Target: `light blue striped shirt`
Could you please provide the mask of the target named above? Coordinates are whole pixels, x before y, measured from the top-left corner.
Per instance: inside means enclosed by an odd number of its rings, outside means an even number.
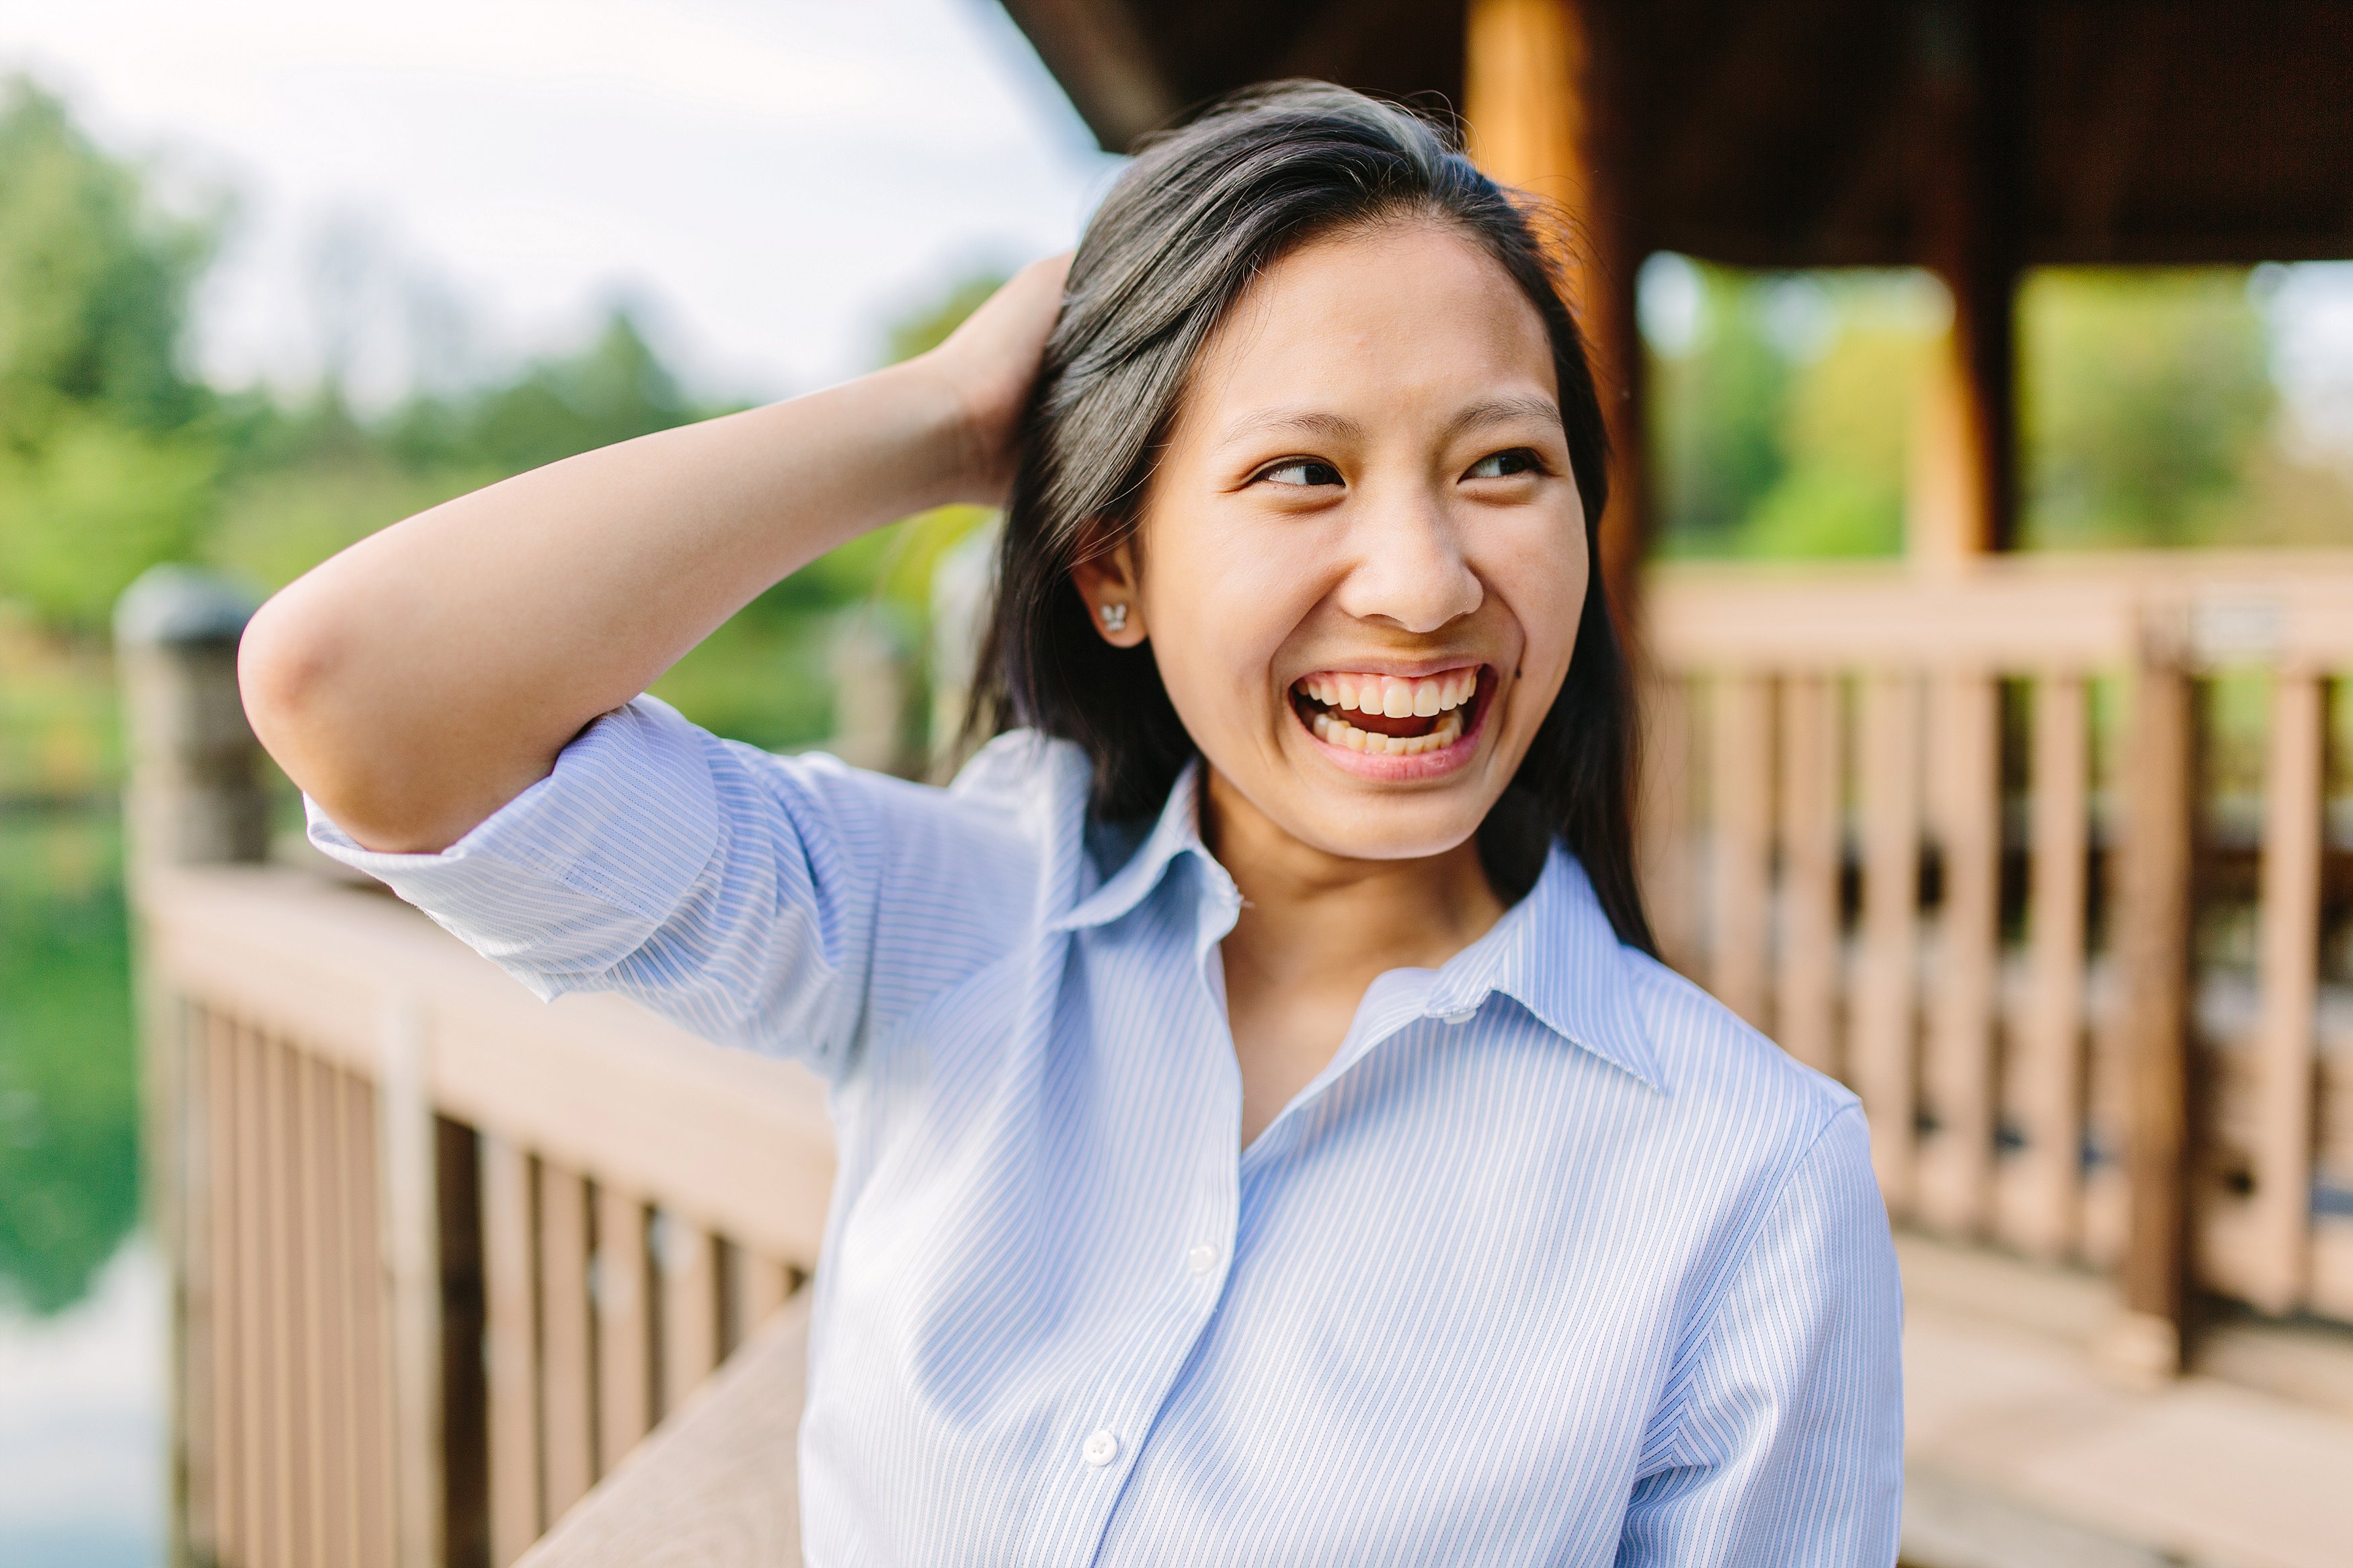
[[[722,741],[645,699],[594,724],[543,781],[440,856],[369,854],[313,812],[313,840],[383,880],[542,994],[616,988],[716,1041],[800,1058],[828,1079],[840,1146],[800,1453],[805,1550],[812,1564],[1892,1564],[1902,1474],[1898,1276],[1857,1105],[1669,970],[1617,942],[1577,862],[1556,848],[1534,891],[1440,970],[1392,970],[1371,984],[1335,1058],[1246,1150],[1217,947],[1240,907],[1235,885],[1199,840],[1192,771],[1147,831],[1089,825],[1087,760],[1067,742],[1001,737],[946,792]]]

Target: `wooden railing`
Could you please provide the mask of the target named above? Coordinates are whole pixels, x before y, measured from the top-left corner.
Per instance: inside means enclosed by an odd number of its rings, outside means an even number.
[[[403,905],[287,870],[214,868],[154,875],[140,902],[171,1075],[183,1303],[186,1531],[195,1560],[280,1568],[329,1563],[513,1563],[788,1299],[815,1262],[830,1180],[830,1140],[818,1084],[799,1069],[709,1047],[611,997],[543,1004]]]
[[[1644,865],[1669,956],[1802,1059],[1845,1079],[1865,1101],[1880,1177],[1894,1213],[1934,1231],[2121,1270],[2130,1307],[2117,1353],[2163,1371],[2178,1358],[2185,1291],[2194,1283],[2274,1311],[2353,1315],[2353,992],[2322,981],[2323,934],[2342,938],[2353,840],[2326,824],[2330,682],[2353,668],[2353,554],[1997,559],[1940,575],[1888,568],[1666,568],[1651,578],[1644,613],[1651,669]],[[2259,779],[2219,777],[2207,695],[2218,675],[2251,672],[2267,687]]]
[[[2329,694],[2353,663],[2353,557],[2003,560],[1943,577],[1891,569],[1663,569],[1645,602],[1650,748],[1642,858],[1668,956],[1864,1100],[1890,1207],[1917,1226],[2123,1276],[2116,1360],[2150,1374],[2177,1365],[2193,1285],[2283,1313],[2353,1314],[2353,997],[2344,971],[2353,823],[2328,817]],[[609,996],[543,1005],[420,916],[375,891],[260,864],[256,755],[228,686],[237,616],[185,584],[125,605],[135,881],[143,956],[155,1218],[175,1270],[175,1561],[228,1568],[789,1564],[798,1556],[792,1455],[806,1302],[793,1293],[820,1245],[832,1158],[818,1085],[791,1068],[711,1047]],[[2223,670],[2263,685],[2261,759],[2243,777],[2220,777],[2203,698]]]

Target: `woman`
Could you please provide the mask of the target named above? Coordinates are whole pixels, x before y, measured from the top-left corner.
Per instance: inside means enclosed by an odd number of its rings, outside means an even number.
[[[1890,1563],[1901,1480],[1896,1276],[1857,1106],[1653,961],[1630,867],[1628,682],[1595,567],[1605,444],[1590,375],[1525,218],[1428,124],[1336,88],[1295,83],[1226,102],[1141,155],[1095,216],[1074,258],[1030,267],[934,353],[827,392],[583,456],[438,508],[355,546],[272,600],[245,637],[244,689],[259,732],[311,799],[315,841],[383,879],[542,993],[618,988],[715,1040],[798,1058],[829,1079],[840,1149],[800,1458],[806,1550],[811,1563]],[[717,741],[639,691],[765,585],[862,531],[939,502],[1001,497],[1008,506],[983,699],[1004,730],[944,792]]]

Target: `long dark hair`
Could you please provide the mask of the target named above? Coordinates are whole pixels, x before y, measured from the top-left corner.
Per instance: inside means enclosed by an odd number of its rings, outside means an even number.
[[[1450,132],[1405,110],[1327,83],[1284,81],[1233,94],[1152,142],[1115,183],[1082,237],[1029,409],[999,551],[997,595],[977,670],[970,724],[980,733],[1026,726],[1079,743],[1093,760],[1096,815],[1112,821],[1155,813],[1195,747],[1168,699],[1148,647],[1117,649],[1097,636],[1069,574],[1082,558],[1112,549],[1130,535],[1195,358],[1225,311],[1257,275],[1293,248],[1335,229],[1417,216],[1453,226],[1484,248],[1540,312],[1552,343],[1567,445],[1586,514],[1589,582],[1567,676],[1513,783],[1480,830],[1480,853],[1500,896],[1514,900],[1531,887],[1556,835],[1579,858],[1621,942],[1654,952],[1632,868],[1630,808],[1637,732],[1630,681],[1603,586],[1597,536],[1607,497],[1608,438],[1583,345],[1526,209],[1472,164]]]

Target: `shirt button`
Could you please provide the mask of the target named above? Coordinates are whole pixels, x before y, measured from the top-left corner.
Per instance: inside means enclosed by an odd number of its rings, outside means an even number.
[[[1477,1016],[1478,1010],[1475,1006],[1466,1010],[1442,1015],[1442,1021],[1449,1026],[1461,1026],[1472,1020]]]
[[[1202,1243],[1190,1248],[1186,1256],[1187,1266],[1190,1273],[1198,1276],[1208,1273],[1217,1264],[1219,1253],[1215,1247]]]
[[[1101,1467],[1111,1463],[1117,1456],[1119,1445],[1115,1436],[1107,1430],[1098,1430],[1088,1437],[1082,1445],[1082,1457],[1089,1466]]]

